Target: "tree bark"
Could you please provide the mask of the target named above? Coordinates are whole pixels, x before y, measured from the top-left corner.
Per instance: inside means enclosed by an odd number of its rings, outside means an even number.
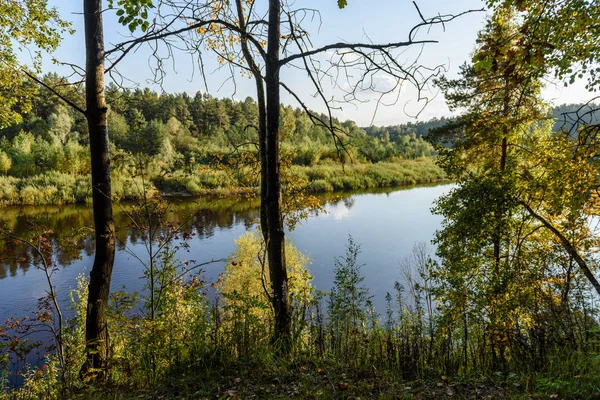
[[[105,369],[109,353],[109,345],[106,316],[114,258],[115,247],[114,224],[111,194],[109,143],[107,125],[107,110],[104,91],[104,50],[101,0],[84,0],[84,12],[86,55],[86,113],[89,130],[91,160],[92,192],[96,250],[88,288],[85,334],[87,353],[87,361],[82,372],[88,372],[92,367],[95,371]]]
[[[290,311],[288,293],[288,281],[285,258],[285,235],[283,227],[280,167],[279,131],[280,101],[279,61],[280,57],[280,21],[281,5],[280,0],[269,0],[269,13],[268,42],[265,83],[266,89],[266,115],[267,119],[266,128],[266,150],[264,163],[266,167],[266,183],[262,188],[267,190],[261,197],[261,202],[264,206],[266,212],[268,237],[266,243],[270,276],[273,293],[272,301],[275,317],[274,335],[273,342],[285,351],[289,343],[290,335]]]
[[[248,45],[246,17],[241,0],[236,0],[236,6],[238,17],[238,22],[241,33],[241,46],[244,57],[251,71],[256,84],[257,94],[257,102],[259,114],[258,118],[259,148],[259,157],[261,168],[261,189],[260,224],[263,237],[266,244],[268,241],[268,226],[267,221],[268,217],[266,207],[267,203],[266,199],[267,185],[266,151],[267,147],[266,139],[267,135],[266,108],[265,89],[262,75],[259,67],[253,57]]]
[[[503,136],[501,144],[501,155],[499,169],[503,174],[506,170],[508,141],[508,132],[509,128],[505,125],[503,128]],[[495,263],[496,274],[499,270],[501,255],[501,235],[498,231],[493,241],[493,248]],[[505,77],[505,91],[506,91],[503,102],[503,118],[506,119],[509,114],[509,93],[507,88],[509,87],[509,78]],[[500,209],[495,217],[499,224],[504,216],[504,212]]]

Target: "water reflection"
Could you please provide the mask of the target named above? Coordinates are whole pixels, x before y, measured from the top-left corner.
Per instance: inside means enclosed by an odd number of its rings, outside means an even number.
[[[0,226],[21,238],[29,237],[33,228],[41,230],[51,230],[49,237],[56,249],[55,262],[61,266],[68,266],[85,256],[92,257],[95,249],[92,232],[93,216],[91,205],[63,205],[61,206],[31,206],[3,208],[0,217]],[[240,225],[249,228],[259,221],[259,200],[255,198],[209,198],[207,199],[173,199],[168,201],[168,210],[165,216],[165,222],[181,226],[184,231],[193,232],[200,240],[213,238],[216,230],[231,229]],[[0,280],[18,275],[18,271],[26,273],[37,260],[33,250],[29,247],[4,238],[0,242]],[[120,204],[115,207],[116,251],[124,251],[130,246],[145,242],[144,232],[132,226],[131,215],[134,205],[130,204]],[[342,203],[345,207],[334,208],[334,218],[342,218],[354,204],[352,193],[321,195],[322,203],[334,206]]]
[[[92,256],[94,252],[94,241],[92,237],[93,214],[90,205],[68,205],[64,206],[11,207],[3,208],[0,218],[0,225],[22,239],[30,236],[33,228],[44,230],[49,229],[53,231],[49,237],[57,250],[55,254],[57,263],[65,267],[84,256]],[[167,222],[183,226],[186,231],[193,231],[201,240],[213,237],[216,229],[228,229],[238,225],[251,226],[259,216],[257,199],[237,199],[210,199],[174,200],[169,202],[168,211],[165,217]],[[16,276],[19,270],[25,273],[35,261],[34,251],[28,246],[18,245],[12,240],[3,239],[0,243],[0,279]],[[144,233],[132,226],[130,216],[132,205],[123,204],[115,208],[116,244],[117,251],[123,251],[130,245],[134,245],[142,242]]]
[[[37,206],[7,207],[0,209],[0,226],[13,232],[15,236],[25,238],[29,235],[33,225],[42,229],[49,229],[53,232],[49,237],[56,249],[55,262],[61,266],[68,266],[84,257],[92,257],[95,249],[92,233],[93,217],[91,205],[62,205],[58,206]],[[166,221],[182,227],[186,232],[193,232],[199,241],[214,238],[216,231],[228,230],[242,226],[247,229],[257,223],[259,218],[259,198],[239,198],[214,198],[172,199],[168,200],[168,212],[165,217]],[[25,245],[16,245],[14,241],[3,239],[0,243],[0,280],[18,275],[19,271],[26,273],[35,261],[35,253]],[[133,227],[131,221],[132,204],[117,204],[115,208],[116,244],[117,252],[124,252],[127,248],[144,242],[143,232]],[[337,221],[349,218],[356,201],[356,196],[367,192],[347,192],[322,195],[319,200],[326,206],[330,213],[322,216],[326,219],[330,217]],[[369,195],[383,194],[386,198],[399,190],[383,189],[378,191],[368,191]]]
[[[322,197],[327,213],[312,215],[287,236],[312,261],[309,268],[314,278],[313,282],[319,290],[331,290],[334,258],[344,254],[349,233],[362,246],[361,263],[365,264],[365,284],[378,294],[393,290],[394,280],[403,280],[397,263],[409,254],[415,242],[421,241],[428,242],[439,225],[441,218],[431,215],[429,209],[433,200],[448,190],[448,185],[364,193],[348,193]],[[18,236],[27,236],[30,232],[30,221],[54,231],[50,238],[55,249],[54,259],[60,267],[53,278],[62,305],[69,305],[69,291],[75,288],[78,276],[88,276],[93,262],[94,242],[91,237],[92,211],[89,205],[71,206],[17,207],[0,209],[0,220]],[[182,199],[170,201],[171,212],[166,215],[166,220],[186,227],[186,232],[195,234],[188,240],[189,248],[178,253],[177,258],[180,262],[189,261],[203,262],[225,258],[235,250],[234,241],[250,227],[254,226],[259,217],[259,203],[257,199]],[[34,254],[24,246],[0,241],[0,307],[0,322],[11,316],[27,315],[34,309],[37,299],[45,295],[48,286],[43,273],[32,266]],[[117,247],[111,289],[144,292],[145,287],[143,262],[148,259],[143,233],[133,228],[125,212],[129,206],[121,204],[115,207],[117,233]],[[207,282],[215,281],[223,270],[224,263],[213,263],[203,269]],[[379,312],[386,311],[382,295],[373,300]]]

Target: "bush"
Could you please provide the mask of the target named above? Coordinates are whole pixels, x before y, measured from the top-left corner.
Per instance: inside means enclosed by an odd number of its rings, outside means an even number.
[[[13,204],[17,204],[19,201],[19,191],[17,186],[20,180],[17,178],[5,176],[0,176],[0,204],[6,205]]]
[[[309,188],[310,192],[315,193],[321,193],[330,192],[334,190],[332,184],[327,181],[323,179],[318,179],[320,180],[315,180],[311,182]]]
[[[229,332],[228,338],[239,354],[247,352],[256,344],[268,344],[272,327],[273,311],[265,290],[269,290],[270,282],[263,238],[259,231],[243,234],[235,241],[236,249],[231,257],[231,261],[225,268],[224,278],[218,288],[219,292],[223,297],[225,304],[223,308],[224,330]],[[307,308],[312,299],[314,289],[311,283],[312,277],[307,267],[309,259],[300,252],[288,239],[285,249],[289,283],[289,302],[296,311]],[[297,312],[295,316],[301,318],[302,312]]]

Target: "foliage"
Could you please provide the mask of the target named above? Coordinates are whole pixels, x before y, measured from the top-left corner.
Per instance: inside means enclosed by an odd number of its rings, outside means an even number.
[[[250,351],[250,348],[270,338],[271,322],[273,318],[273,311],[270,306],[271,288],[267,266],[266,251],[262,236],[259,232],[249,232],[236,239],[236,249],[230,257],[231,261],[226,265],[224,274],[217,287],[219,293],[223,298],[223,310],[221,316],[224,330],[235,336],[229,338],[233,344],[237,344],[236,350],[238,354],[244,354]],[[307,308],[312,301],[314,293],[314,289],[311,283],[312,279],[307,267],[309,259],[300,252],[291,242],[287,241],[285,250],[289,281],[289,299],[294,311],[297,325],[303,318]]]
[[[334,259],[334,276],[333,287],[329,295],[328,316],[330,326],[332,347],[336,349],[340,355],[347,358],[349,362],[360,359],[360,352],[363,347],[363,338],[367,336],[367,326],[371,321],[375,322],[377,320],[369,318],[369,313],[374,313],[368,288],[363,285],[364,278],[361,270],[364,265],[358,264],[357,260],[361,247],[354,243],[352,236],[349,236],[345,257]]]
[[[12,163],[11,159],[9,157],[5,152],[1,151],[0,152],[0,169],[3,173],[5,175],[7,174],[11,167]]]
[[[240,103],[227,98],[221,100],[199,93],[192,97],[185,94],[158,94],[147,89],[125,90],[109,85],[106,91],[110,109],[108,121],[111,143],[111,159],[115,199],[136,198],[134,191],[126,184],[142,167],[150,185],[162,191],[189,194],[254,192],[259,185],[256,178],[257,156],[255,132],[249,127],[257,125],[258,106],[250,97]],[[21,179],[5,183],[7,189],[0,193],[0,202],[7,204],[29,204],[83,202],[91,195],[73,187],[76,181],[85,181],[90,171],[87,125],[76,112],[61,105],[54,94],[42,86],[36,86],[38,94],[29,112],[21,111],[22,121],[0,131],[0,158],[3,162],[0,173]],[[305,111],[281,106],[283,138],[281,146],[287,173],[283,184],[296,190],[288,199],[297,199],[300,195],[297,190],[310,184],[313,179],[306,180],[305,171],[335,168],[335,174],[344,175],[342,167],[332,167],[339,160],[351,165],[348,170],[374,170],[373,174],[365,178],[328,175],[327,183],[319,182],[308,189],[313,192],[390,186],[432,181],[431,175],[421,176],[420,171],[401,173],[395,164],[412,165],[411,161],[428,164],[419,158],[433,156],[432,146],[409,131],[397,134],[389,141],[367,134],[354,123],[335,121],[336,126],[346,131],[343,138],[348,150],[341,157],[327,129],[314,123]],[[55,195],[43,190],[36,200],[21,195],[22,189],[31,186],[35,176],[58,174],[74,175],[62,184],[73,194]],[[66,95],[77,103],[83,103],[83,89],[77,85],[70,85]],[[42,80],[49,86],[65,86],[63,81],[55,75],[47,75]]]
[[[449,125],[437,130],[439,144],[452,143],[452,147],[440,147],[441,165],[449,175],[457,179],[458,186],[438,201],[434,211],[445,217],[442,229],[436,233],[437,253],[441,260],[432,267],[433,290],[439,305],[443,329],[459,337],[462,344],[460,362],[452,368],[510,370],[521,367],[526,359],[532,371],[547,362],[548,353],[540,347],[564,350],[575,344],[572,321],[578,320],[585,332],[597,323],[586,315],[590,294],[581,296],[586,280],[592,280],[583,260],[591,256],[587,218],[593,215],[594,194],[583,188],[596,181],[596,169],[588,154],[566,135],[553,133],[551,121],[546,121],[539,95],[540,81],[545,70],[539,66],[546,50],[529,42],[526,22],[517,18],[517,10],[507,7],[496,9],[487,26],[480,34],[472,65],[463,67],[462,79],[439,81],[452,107],[466,107],[467,113]],[[471,350],[480,357],[469,356]],[[581,142],[590,137],[582,135]]]
[[[0,56],[0,128],[21,120],[21,116],[16,109],[26,112],[31,108],[32,87],[28,83],[23,84],[25,77],[15,47],[22,49],[29,49],[32,56],[33,68],[39,72],[42,59],[42,51],[52,51],[56,49],[59,43],[61,34],[65,32],[71,32],[69,24],[61,20],[55,8],[49,7],[47,0],[32,0],[14,1],[3,1],[0,5]]]
[[[338,396],[350,393],[386,398],[397,394],[441,396],[490,393],[502,397],[510,395],[517,398],[538,394],[566,397],[588,397],[597,391],[598,379],[596,309],[580,282],[574,281],[567,315],[544,295],[560,287],[551,276],[538,288],[537,312],[528,323],[520,312],[534,306],[522,304],[513,311],[512,330],[505,330],[506,361],[500,374],[493,366],[489,339],[494,337],[487,320],[478,318],[487,310],[478,304],[469,304],[467,313],[448,314],[448,298],[437,296],[444,293],[436,267],[423,245],[417,246],[404,263],[405,280],[396,284],[396,293],[387,295],[388,308],[384,322],[372,311],[358,260],[359,246],[350,240],[345,257],[334,260],[336,276],[330,299],[312,289],[304,257],[296,251],[289,251],[290,259],[299,261],[297,284],[295,307],[294,351],[285,359],[274,357],[274,350],[268,345],[271,311],[262,282],[260,235],[256,232],[243,235],[223,277],[208,286],[198,274],[192,273],[193,263],[178,262],[172,251],[179,242],[173,235],[175,226],[167,224],[156,230],[156,244],[170,236],[173,240],[158,253],[155,275],[164,284],[154,319],[150,313],[150,291],[141,294],[118,292],[112,293],[110,318],[112,356],[110,382],[91,385],[79,380],[78,370],[84,358],[83,331],[86,283],[82,278],[72,296],[76,313],[65,327],[63,338],[72,358],[67,371],[71,386],[64,392],[61,367],[49,358],[44,367],[25,370],[23,387],[6,394],[6,398],[52,398],[161,397],[254,395],[274,398],[304,398],[317,392]],[[207,293],[214,285],[222,294],[209,306]],[[482,297],[472,297],[476,288],[466,290],[467,304]],[[321,305],[324,300],[332,305],[326,319]],[[524,275],[515,285],[531,285]],[[178,237],[194,233],[183,229]]]
[[[329,318],[333,321],[339,321],[343,324],[334,331],[344,330],[346,335],[352,330],[357,330],[364,324],[366,317],[365,311],[370,303],[371,297],[368,290],[362,283],[364,279],[361,272],[363,265],[357,263],[357,258],[360,252],[360,247],[354,243],[352,236],[349,236],[346,254],[343,259],[336,258],[334,264],[334,285],[330,293],[329,314]]]
[[[83,332],[86,296],[83,282],[74,296],[75,318],[63,325],[50,314],[59,311],[49,277],[50,295],[42,301],[35,320],[53,331],[59,350],[40,367],[22,367],[23,386],[5,395],[14,398],[161,396],[161,392],[177,390],[172,396],[234,398],[241,396],[294,398],[363,396],[384,398],[430,396],[496,397],[548,395],[552,398],[584,398],[596,395],[600,386],[598,299],[589,291],[590,276],[597,272],[597,238],[589,222],[598,215],[598,125],[579,119],[557,134],[539,98],[542,77],[550,70],[573,81],[589,74],[588,88],[598,88],[597,3],[584,1],[548,2],[489,0],[494,12],[479,36],[471,65],[464,65],[459,80],[439,79],[451,107],[467,113],[453,120],[393,127],[360,129],[352,122],[332,121],[340,135],[337,142],[303,110],[281,107],[283,181],[288,207],[306,203],[306,192],[379,187],[455,178],[456,187],[437,202],[434,211],[444,216],[443,228],[435,236],[438,259],[433,260],[423,246],[417,246],[405,264],[405,279],[388,295],[385,322],[373,309],[358,260],[360,249],[350,237],[345,257],[334,260],[334,285],[329,295],[313,290],[306,258],[291,245],[286,245],[290,301],[293,306],[292,352],[283,360],[270,345],[273,315],[265,246],[258,232],[241,236],[220,280],[207,286],[195,261],[178,261],[194,229],[165,221],[165,204],[154,198],[158,190],[192,194],[257,191],[257,143],[249,126],[257,126],[258,108],[251,98],[239,103],[203,95],[159,95],[149,90],[123,91],[110,86],[116,197],[139,199],[125,215],[148,251],[148,259],[138,258],[145,268],[146,289],[142,294],[113,292],[109,322],[111,354],[109,384],[87,385],[77,373],[83,361]],[[40,86],[39,93],[30,110],[27,102],[7,104],[17,122],[0,133],[0,193],[3,204],[86,201],[89,195],[85,125]],[[35,345],[20,339],[30,334],[32,319],[10,320],[0,331],[1,360],[6,368],[12,356],[23,364]],[[152,1],[116,1],[121,23],[146,31]],[[53,272],[55,251],[49,230],[35,236],[37,253],[48,277]],[[198,30],[210,47],[217,50],[240,44],[214,23]],[[427,158],[434,152],[422,139],[429,126],[438,125],[430,135],[441,155],[440,163],[446,175]],[[228,2],[212,2],[209,15],[232,11]],[[220,62],[243,61],[225,52]],[[75,84],[70,94],[80,100],[83,91]],[[209,301],[211,286],[218,289],[212,306]],[[336,150],[340,144],[348,151],[340,155]],[[134,177],[141,166],[144,177]],[[25,83],[18,90],[33,89]]]
[[[116,0],[117,9],[116,14],[119,17],[118,22],[128,27],[128,29],[133,33],[139,26],[143,33],[147,31],[149,26],[148,15],[148,10],[155,8],[151,0]],[[110,9],[115,7],[115,0],[109,0],[108,4]]]
[[[318,193],[391,187],[428,183],[442,182],[446,179],[443,173],[430,158],[420,160],[403,160],[373,164],[356,164],[344,166],[337,164],[324,164],[311,167],[291,166],[290,175],[306,182],[299,190],[309,193]],[[143,181],[136,173],[139,169],[132,166],[113,174],[113,196],[115,200],[134,200],[142,197],[142,188],[145,186],[149,196],[155,195],[160,192],[183,195],[209,195],[230,196],[253,193],[258,189],[255,182],[248,183],[223,169],[200,167],[192,174],[181,171],[175,172],[165,177],[160,176],[153,179]],[[56,172],[50,172],[28,177],[18,178],[10,176],[0,176],[0,205],[27,205],[85,203],[91,201],[90,181],[88,177]],[[69,153],[67,158],[74,170],[79,165]],[[76,152],[81,151],[77,145],[72,145]],[[290,210],[299,205],[306,206],[297,202]],[[301,195],[297,190],[290,195]],[[66,151],[70,151],[71,145],[66,145]],[[154,167],[151,163],[143,168]]]
[[[504,9],[515,8],[519,11],[518,17],[522,19],[522,31],[527,34],[526,46],[536,49],[537,53],[533,60],[533,67],[549,72],[553,70],[558,79],[568,79],[566,85],[584,77],[588,78],[587,89],[596,90],[600,81],[599,71],[597,67],[600,57],[597,21],[600,17],[600,7],[596,1],[559,1],[555,0],[542,3],[530,0],[488,0],[487,4],[500,12]],[[546,44],[541,47],[540,43]]]

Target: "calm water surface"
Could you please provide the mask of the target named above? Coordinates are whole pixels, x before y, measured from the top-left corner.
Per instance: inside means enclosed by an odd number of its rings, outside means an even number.
[[[377,310],[383,313],[385,293],[393,290],[394,282],[404,280],[401,264],[417,242],[429,243],[441,222],[441,217],[432,215],[429,209],[436,198],[450,190],[451,185],[419,187],[380,193],[344,195],[339,199],[326,205],[326,212],[311,216],[288,235],[299,250],[311,258],[310,270],[314,277],[314,285],[320,290],[328,290],[332,287],[334,258],[344,255],[349,235],[362,247],[359,262],[364,264],[365,285],[370,288]],[[175,201],[169,219],[180,222],[189,219],[196,234],[191,240],[189,252],[180,254],[179,258],[200,262],[228,257],[235,249],[234,240],[249,229],[253,229],[258,216],[258,202],[229,200]],[[0,263],[0,321],[29,314],[35,308],[37,299],[45,295],[47,286],[44,273],[24,261],[31,256],[25,249],[2,248],[4,263]],[[51,206],[0,209],[0,219],[19,235],[25,235],[28,228],[27,220],[43,225],[54,231],[57,244],[75,230],[92,225],[92,214],[89,206]],[[118,241],[112,285],[112,290],[143,291],[143,267],[129,252],[133,251],[145,259],[142,239],[129,229],[125,216],[117,211]],[[93,262],[93,240],[82,238],[72,250],[60,252],[58,256],[61,266],[52,278],[63,303],[67,303],[69,290],[75,288],[78,274],[88,274]],[[223,271],[224,263],[216,263],[205,267],[205,276],[209,281],[216,280],[219,273]]]

